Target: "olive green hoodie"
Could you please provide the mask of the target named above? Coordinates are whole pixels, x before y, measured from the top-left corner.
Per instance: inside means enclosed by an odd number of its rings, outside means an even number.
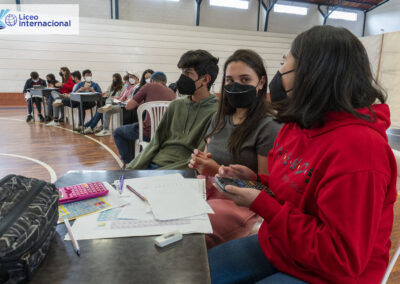
[[[164,115],[153,137],[147,146],[133,161],[128,164],[127,169],[147,169],[148,165],[152,162],[160,166],[160,169],[182,169],[187,168],[193,150],[197,148],[203,150],[205,145],[204,139],[213,115],[217,110],[218,104],[218,100],[215,95],[211,95],[199,102],[192,101],[190,96],[172,101]]]

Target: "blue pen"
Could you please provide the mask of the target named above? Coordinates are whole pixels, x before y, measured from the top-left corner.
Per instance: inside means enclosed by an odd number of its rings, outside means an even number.
[[[120,178],[120,188],[119,186],[120,193],[121,195],[123,188],[124,178],[124,174],[122,174]]]

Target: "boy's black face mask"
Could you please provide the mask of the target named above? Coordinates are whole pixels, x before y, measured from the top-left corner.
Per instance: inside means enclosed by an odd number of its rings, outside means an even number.
[[[202,86],[196,89],[195,81],[196,82],[199,80],[193,81],[191,78],[183,74],[181,74],[181,75],[177,82],[176,81],[178,92],[182,95],[193,95],[197,89],[201,88]]]

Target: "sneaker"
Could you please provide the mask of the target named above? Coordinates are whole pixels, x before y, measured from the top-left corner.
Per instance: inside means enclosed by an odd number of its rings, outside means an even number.
[[[93,131],[91,127],[86,127],[83,132],[85,134],[93,134]]]
[[[40,114],[38,115],[40,122],[44,122],[44,118],[42,114]]]
[[[98,133],[94,135],[98,136],[107,136],[111,135],[111,131],[109,130],[105,130],[105,129],[101,131]]]
[[[101,126],[96,126],[93,130],[93,132],[97,133],[98,132],[102,131],[103,129],[103,127]]]
[[[81,132],[82,130],[82,126],[77,126],[79,127],[74,127],[73,130],[75,132]]]
[[[50,116],[46,116],[45,118],[45,122],[50,122],[52,120]]]
[[[113,105],[111,104],[106,104],[106,105],[98,109],[98,112],[101,113],[105,113],[109,111],[113,108]]]
[[[59,126],[60,125],[58,121],[54,120],[46,124],[44,125],[46,126]]]
[[[58,99],[54,101],[53,104],[54,107],[58,107],[63,106],[62,100],[60,99]]]
[[[33,116],[32,115],[28,115],[26,119],[26,122],[31,122],[29,121],[33,120]]]
[[[64,123],[64,118],[63,117],[57,120],[59,121],[57,122]]]

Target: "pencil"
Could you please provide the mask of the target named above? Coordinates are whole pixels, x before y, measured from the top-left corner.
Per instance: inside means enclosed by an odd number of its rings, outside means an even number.
[[[129,190],[137,196],[143,201],[146,202],[147,200],[147,199],[135,190],[130,186],[128,185],[126,185]]]

